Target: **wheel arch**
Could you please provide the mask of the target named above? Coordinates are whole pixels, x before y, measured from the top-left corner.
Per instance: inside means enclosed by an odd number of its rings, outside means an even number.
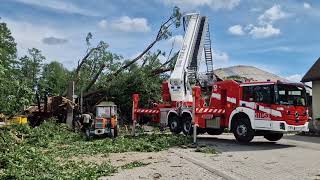
[[[192,120],[192,113],[188,110],[183,110],[181,114],[182,119],[184,118],[182,117],[187,117],[187,116],[191,117]]]
[[[170,117],[175,116],[179,116],[177,112],[174,110],[170,110],[167,115],[167,123],[169,123],[169,121]]]
[[[239,107],[232,111],[232,113],[230,115],[229,119],[229,123],[228,128],[229,130],[233,130],[233,125],[235,120],[240,118],[244,118],[244,117],[249,119],[250,121],[250,122],[252,129],[255,129],[254,123],[255,111],[252,109],[243,107]]]

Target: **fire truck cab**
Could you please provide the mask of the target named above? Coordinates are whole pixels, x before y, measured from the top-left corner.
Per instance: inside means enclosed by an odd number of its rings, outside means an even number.
[[[209,106],[201,105],[204,100],[201,97],[201,90],[197,87],[194,88],[195,102],[196,111],[195,116],[199,128],[211,134],[221,134],[225,128],[228,128],[235,136],[238,141],[245,142],[251,141],[255,135],[261,135],[271,141],[276,141],[282,138],[284,132],[295,132],[308,131],[308,125],[309,115],[307,105],[307,101],[306,90],[303,84],[298,83],[270,82],[272,81],[262,82],[255,82],[241,83],[231,80],[227,80],[214,83],[213,86]]]

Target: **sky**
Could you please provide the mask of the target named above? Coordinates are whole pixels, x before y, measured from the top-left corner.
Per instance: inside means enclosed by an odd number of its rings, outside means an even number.
[[[28,48],[39,48],[46,57],[48,62],[55,60],[60,62],[70,69],[75,68],[79,59],[83,57],[87,48],[85,37],[89,31],[93,34],[92,45],[96,45],[99,41],[105,41],[109,46],[109,50],[122,56],[126,59],[133,58],[147,46],[155,37],[159,27],[171,14],[174,6],[178,6],[183,13],[197,12],[209,18],[210,31],[214,56],[214,67],[217,68],[235,65],[251,65],[281,76],[293,81],[300,81],[303,76],[320,55],[320,39],[319,30],[315,27],[320,27],[320,0],[271,0],[267,1],[259,0],[89,0],[0,0],[0,21],[6,22],[11,31],[17,43],[19,57],[25,55]],[[176,51],[181,46],[183,39],[183,28],[172,29],[173,36],[157,44],[152,51],[159,49],[168,53],[173,45]]]

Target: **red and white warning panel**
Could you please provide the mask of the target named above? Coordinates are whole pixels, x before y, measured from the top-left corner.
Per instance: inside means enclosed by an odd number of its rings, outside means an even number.
[[[210,108],[205,108],[201,107],[203,108],[196,108],[196,113],[199,114],[206,114],[221,113],[225,113],[225,110],[224,109]]]
[[[154,109],[135,109],[134,112],[140,114],[138,113],[143,114],[156,114],[160,113],[160,110]]]

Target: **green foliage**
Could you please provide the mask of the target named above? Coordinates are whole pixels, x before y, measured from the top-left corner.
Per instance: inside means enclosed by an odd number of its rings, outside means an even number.
[[[99,165],[92,163],[69,161],[61,160],[57,160],[56,157],[43,153],[41,149],[29,146],[26,145],[16,149],[12,152],[4,154],[0,154],[1,163],[2,165],[0,174],[0,178],[5,179],[96,179],[101,176],[110,175],[111,173],[115,173],[118,170],[109,163],[105,163],[101,165]]]
[[[65,125],[61,124],[57,124],[53,121],[46,121],[38,127],[32,129],[26,125],[22,125],[0,128],[0,179],[96,179],[102,176],[106,176],[111,174],[117,172],[117,168],[113,166],[108,162],[104,163],[100,165],[93,162],[75,161],[74,158],[81,157],[85,155],[91,155],[126,152],[132,151],[145,152],[160,151],[173,146],[177,146],[190,143],[191,139],[182,135],[177,136],[166,134],[153,134],[149,135],[143,134],[135,137],[129,136],[121,136],[116,139],[97,139],[93,141],[85,141],[81,134],[69,131]],[[121,167],[123,169],[143,166],[148,164],[140,162],[133,162]]]
[[[126,164],[122,166],[121,165],[121,169],[132,169],[138,167],[139,167],[145,166],[151,163],[146,163],[139,161],[133,161],[133,162]]]
[[[110,79],[113,79],[106,84],[104,78],[109,78],[108,75],[103,76],[97,86],[101,88],[106,90],[109,99],[110,99],[118,105],[121,115],[125,119],[130,119],[131,108],[132,104],[131,100],[132,98],[132,94],[137,93],[141,94],[141,101],[140,106],[148,107],[152,107],[152,102],[159,102],[161,98],[161,85],[162,81],[166,78],[159,75],[154,75],[153,70],[160,68],[162,64],[160,62],[158,53],[148,53],[143,57],[142,62],[145,64],[142,66],[137,65],[139,64],[134,64],[126,71],[121,72],[117,77]]]
[[[180,27],[181,23],[182,13],[181,15],[180,8],[176,6],[173,8],[173,12],[172,16],[175,17],[174,23],[175,23],[176,28]]]
[[[65,90],[67,86],[68,82],[70,78],[70,72],[60,63],[56,61],[44,65],[43,68],[42,75],[40,79],[40,87],[51,95],[61,95]]]
[[[120,60],[122,60],[122,57],[115,54],[109,51],[108,50],[108,44],[102,41],[101,40],[97,46],[98,47],[93,48],[92,49],[90,40],[94,37],[91,33],[88,33],[86,40],[86,41],[88,48],[88,52],[91,48],[92,52],[87,58],[81,69],[78,79],[78,83],[77,88],[76,90],[78,94],[87,87],[87,86],[94,78],[99,71],[102,66],[103,68],[103,72],[100,76],[100,77],[107,73],[107,74],[114,71],[120,67]]]
[[[19,63],[20,65],[20,79],[25,82],[27,82],[28,87],[32,89],[34,89],[38,86],[38,82],[41,71],[43,60],[44,62],[45,58],[41,53],[41,51],[35,48],[33,48],[28,50],[29,56],[27,56],[27,55],[21,58]]]
[[[202,147],[197,147],[195,150],[195,152],[198,152],[208,154],[217,154],[218,152],[213,148],[209,146],[206,146]]]
[[[164,23],[162,25],[160,28],[159,32],[156,39],[159,41],[165,39],[167,39],[172,36],[172,32],[170,31],[170,27],[173,25],[175,25],[176,28],[180,27],[181,23],[181,19],[182,15],[180,11],[180,8],[174,6],[172,14],[168,20]]]
[[[16,51],[17,53],[16,44],[13,37],[12,37],[11,33],[6,24],[7,23],[1,22],[0,23],[0,64],[4,66],[4,67],[11,66],[16,57]]]
[[[32,91],[26,84],[26,82],[20,79],[20,70],[18,67],[18,63],[16,60],[16,45],[10,31],[7,27],[6,24],[1,22],[0,25],[0,85],[1,83],[0,90],[0,111],[8,114],[12,114],[20,110],[25,106],[29,104],[32,97]]]

